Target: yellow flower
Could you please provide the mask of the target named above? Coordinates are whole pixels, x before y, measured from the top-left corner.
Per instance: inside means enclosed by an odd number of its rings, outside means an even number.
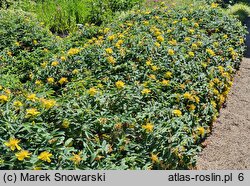
[[[202,46],[203,43],[201,41],[197,41],[197,45],[200,46]]]
[[[147,94],[151,93],[151,90],[146,88],[142,90],[141,93],[143,94]]]
[[[51,66],[55,67],[60,63],[57,61],[53,61],[51,64]]]
[[[173,55],[175,54],[175,51],[172,49],[168,49],[168,55],[172,56]]]
[[[20,44],[17,40],[15,43],[16,46],[20,46]]]
[[[35,84],[39,86],[42,85],[42,81],[41,80],[37,80],[36,79]]]
[[[222,105],[225,101],[226,97],[224,95],[220,95],[219,98],[219,105]]]
[[[42,105],[45,109],[49,109],[55,106],[56,105],[56,101],[54,100],[47,100],[43,98],[41,100]]]
[[[70,50],[69,48],[68,55],[75,55],[79,53],[80,51],[80,49],[76,48],[71,48]]]
[[[37,40],[33,40],[33,44],[36,45],[38,44]]]
[[[68,128],[70,124],[70,121],[66,119],[64,119],[62,125],[63,128]]]
[[[197,49],[198,47],[198,45],[194,43],[193,43],[191,47],[194,49]]]
[[[53,81],[55,81],[53,77],[49,77],[48,79],[47,77],[47,82],[51,84],[55,82]]]
[[[33,79],[34,78],[34,74],[32,73],[30,73],[29,76],[30,79]]]
[[[77,73],[78,75],[79,71],[78,69],[74,69],[72,72],[72,74],[76,75]]]
[[[205,131],[204,127],[197,127],[197,134],[203,136],[204,136],[205,132]]]
[[[108,40],[111,41],[115,39],[115,35],[110,35],[109,37],[108,35]]]
[[[175,24],[179,22],[176,20],[172,22],[174,23],[172,24]]]
[[[34,167],[33,170],[42,170],[42,168],[40,167]]]
[[[96,88],[93,87],[88,90],[88,94],[92,96],[96,95],[98,91]]]
[[[198,23],[194,23],[194,27],[197,27],[195,28],[199,27],[199,24]]]
[[[105,50],[107,54],[112,54],[113,52],[112,48],[108,48],[106,49]]]
[[[61,79],[57,82],[62,85],[63,85],[63,84],[68,82],[68,79],[64,77],[60,78]]]
[[[4,103],[8,101],[8,97],[5,95],[0,95],[0,103]]]
[[[223,39],[227,39],[228,37],[229,36],[225,34],[224,36],[223,34]]]
[[[172,112],[175,116],[179,117],[182,116],[182,112],[179,110],[173,110]]]
[[[189,37],[187,37],[183,40],[186,42],[190,42],[191,40],[191,38]]]
[[[218,78],[214,78],[213,81],[214,83],[219,84],[220,82],[220,80]]]
[[[183,97],[186,99],[192,100],[193,98],[191,94],[187,92],[185,93],[184,93]]]
[[[239,41],[240,44],[243,44],[244,43],[244,39],[242,38],[240,38]]]
[[[219,66],[217,67],[221,74],[222,73],[224,72],[224,67],[223,66]]]
[[[116,44],[114,45],[118,48],[120,48],[124,41],[122,40],[118,40]]]
[[[180,86],[178,86],[182,89],[185,89],[186,85],[184,84],[180,84]]]
[[[165,77],[169,79],[170,78],[172,78],[172,72],[169,71],[165,73]]]
[[[118,89],[120,89],[124,88],[125,84],[124,82],[119,80],[119,82],[118,80],[115,84]]]
[[[149,61],[146,61],[146,65],[149,66],[153,65],[152,64],[151,60],[147,60]]]
[[[146,125],[142,125],[142,128],[146,130],[147,133],[152,132],[153,132],[154,125],[151,123],[146,123]]]
[[[8,56],[12,56],[12,52],[8,51],[7,54]]]
[[[200,102],[200,98],[198,96],[194,95],[193,97],[196,103],[199,103]]]
[[[218,42],[214,42],[213,45],[213,46],[217,48],[219,45],[219,43]]]
[[[173,30],[169,29],[168,28],[167,33],[171,33],[172,31]]]
[[[3,143],[13,151],[16,149],[19,150],[21,150],[21,147],[17,144],[22,140],[19,140],[15,138],[13,138],[11,137],[8,142]]]
[[[110,28],[104,28],[103,33],[106,34],[109,32]]]
[[[0,90],[3,90],[3,88],[0,84]]]
[[[64,61],[66,61],[66,57],[65,56],[61,56],[61,60]]]
[[[183,18],[182,19],[183,22],[185,22],[189,20],[185,17]]]
[[[75,163],[73,164],[79,164],[82,160],[81,155],[80,157],[81,152],[80,152],[77,154],[73,153],[73,156],[69,159]]]
[[[154,74],[150,74],[149,77],[151,79],[156,80],[156,76]]]
[[[152,152],[151,157],[152,163],[158,163],[159,161],[158,154],[153,154]]]
[[[212,3],[211,6],[213,8],[217,8],[219,4],[215,3]]]
[[[98,85],[97,83],[97,87],[101,89],[103,88],[103,84],[99,83]]]
[[[24,150],[23,150],[19,152],[15,154],[15,155],[19,161],[22,161],[26,158],[30,158],[31,153],[28,152],[30,151]]]
[[[155,36],[158,36],[162,34],[159,30],[156,30],[154,33]]]
[[[36,94],[29,94],[28,96],[27,94],[27,99],[28,101],[32,101],[35,102],[38,98],[37,99]]]
[[[40,114],[39,110],[38,112],[36,108],[29,108],[31,109],[27,109],[26,112],[26,118],[38,116],[36,115]]]
[[[177,41],[173,39],[169,41],[168,40],[168,44],[176,46],[174,45],[177,45]]]
[[[43,51],[47,53],[48,52],[50,51],[46,48],[45,47]]]
[[[41,67],[44,68],[48,67],[47,66],[47,62],[43,62],[42,64],[41,62]]]
[[[12,94],[11,93],[11,90],[9,89],[5,89],[4,92],[8,95]]]
[[[191,113],[191,111],[195,110],[196,106],[193,104],[189,105],[188,104],[188,109]]]
[[[191,58],[195,56],[194,52],[190,52],[192,51],[188,52],[188,54]]]
[[[213,92],[215,95],[219,95],[219,91],[215,88],[214,87]]]
[[[167,80],[163,79],[161,83],[162,83],[163,86],[168,86],[169,84],[169,80]]]
[[[23,105],[24,104],[20,101],[14,101],[13,104],[13,106],[18,107],[22,107]]]
[[[51,158],[52,154],[46,151],[43,152],[39,154],[41,155],[38,156],[38,160],[39,159],[43,161],[45,161],[49,163],[51,162],[50,156]]]
[[[154,65],[150,68],[154,71],[157,71],[159,68],[156,66]]]
[[[160,42],[160,43],[164,41],[164,37],[160,35],[161,36],[157,36],[157,41]]]
[[[161,46],[160,43],[156,42],[155,41],[154,45],[159,48]]]
[[[215,101],[211,101],[211,105],[212,105],[214,109],[215,107],[216,109],[217,105]]]
[[[214,56],[215,54],[215,52],[211,49],[206,49],[206,51],[209,55]]]
[[[193,34],[195,31],[194,29],[189,29],[189,33]]]
[[[110,64],[114,65],[116,62],[115,58],[113,56],[109,56],[108,58],[107,56],[107,60]]]

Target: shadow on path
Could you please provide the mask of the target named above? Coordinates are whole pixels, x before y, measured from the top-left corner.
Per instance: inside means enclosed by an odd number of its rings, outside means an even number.
[[[247,49],[245,53],[245,57],[248,58],[250,58],[250,17],[246,20],[246,24],[248,32],[249,32],[247,36],[246,37],[246,43]]]

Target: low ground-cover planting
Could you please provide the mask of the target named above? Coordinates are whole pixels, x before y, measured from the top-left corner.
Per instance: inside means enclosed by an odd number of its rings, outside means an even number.
[[[232,84],[233,74],[240,64],[244,50],[244,43],[245,31],[240,22],[233,18],[225,15],[217,8],[217,3],[210,6],[182,8],[167,7],[163,4],[151,10],[134,10],[105,27],[87,26],[70,41],[63,48],[55,38],[45,36],[49,41],[43,46],[41,40],[31,37],[30,48],[39,45],[40,49],[49,53],[47,57],[40,59],[40,52],[35,59],[31,69],[24,69],[13,48],[4,47],[0,54],[1,75],[6,74],[5,80],[0,82],[0,167],[8,169],[185,169],[194,167],[197,153],[201,150],[200,143],[210,132],[210,128],[224,102]],[[30,75],[20,81],[18,68]],[[11,82],[9,78],[14,76],[19,86],[10,86]],[[20,37],[16,36],[15,40],[22,46],[23,41],[19,42]],[[52,50],[45,50],[48,43]],[[58,52],[52,46],[60,46]],[[12,68],[18,69],[11,73]]]

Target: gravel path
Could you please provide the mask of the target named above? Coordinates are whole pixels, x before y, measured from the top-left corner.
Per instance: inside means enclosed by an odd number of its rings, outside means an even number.
[[[246,169],[250,170],[250,34],[247,37],[247,48],[246,56],[242,61],[240,69],[237,73],[234,80],[234,84],[229,94],[227,99],[226,108],[221,109],[219,117],[213,126],[213,130],[211,135],[205,142],[206,146],[198,157],[197,166],[198,169],[209,170],[218,170],[229,169],[233,170],[242,169]],[[247,22],[248,28],[249,33],[250,31],[250,17]]]

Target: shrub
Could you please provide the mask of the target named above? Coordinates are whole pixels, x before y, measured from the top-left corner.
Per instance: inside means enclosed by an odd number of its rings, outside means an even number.
[[[53,56],[53,51],[59,50],[59,42],[55,46],[53,41],[55,40],[54,36],[41,25],[31,14],[16,10],[0,10],[0,62],[1,66],[0,73],[3,74],[16,74],[22,81],[26,81],[29,79],[29,75],[40,62]]]
[[[230,15],[235,15],[241,22],[245,22],[246,18],[249,17],[250,13],[250,7],[248,5],[244,4],[243,4],[239,3],[241,4],[236,4],[232,6],[231,5],[227,11],[227,13],[232,14]]]
[[[187,9],[170,8],[163,6],[150,10],[133,10],[125,17],[100,30],[82,46],[76,46],[36,66],[28,86],[18,91],[14,89],[9,89],[8,84],[1,85],[0,94],[0,151],[1,167],[7,169],[137,169],[185,169],[194,167],[197,153],[201,150],[200,143],[210,132],[210,126],[218,114],[218,110],[222,107],[231,86],[234,72],[239,66],[243,55],[245,31],[240,22],[223,14],[217,8],[205,6]],[[85,27],[82,35],[88,34]]]

